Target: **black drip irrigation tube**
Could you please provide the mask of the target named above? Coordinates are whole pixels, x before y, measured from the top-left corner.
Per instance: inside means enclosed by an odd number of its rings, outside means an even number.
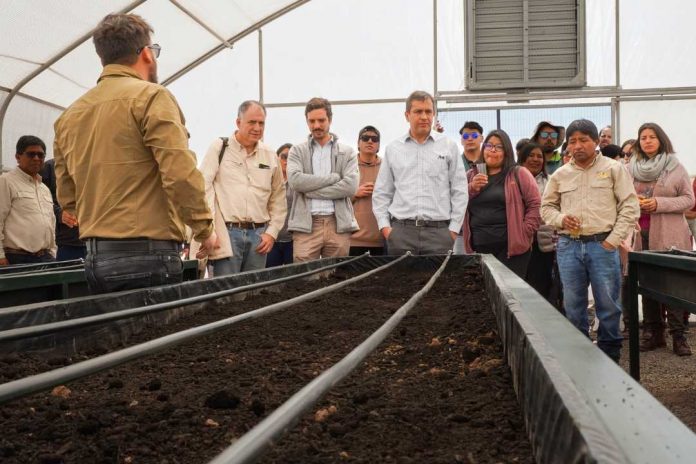
[[[340,289],[384,270],[409,257],[412,253],[408,252],[402,256],[382,266],[346,280],[291,299],[270,305],[222,320],[181,331],[75,364],[39,374],[9,382],[0,385],[0,405],[15,399],[30,395],[65,383],[103,371],[166,349],[216,332],[227,328],[241,321],[259,318],[316,298]]]
[[[0,343],[35,337],[72,329],[76,329],[100,324],[113,321],[155,313],[178,307],[200,303],[247,291],[283,283],[329,270],[369,256],[369,252],[357,257],[337,263],[298,274],[284,277],[269,281],[264,281],[207,294],[145,306],[63,321],[12,329],[0,332]]]
[[[421,290],[416,293],[401,307],[378,329],[357,347],[336,364],[325,371],[304,387],[279,407],[265,419],[210,462],[208,464],[242,464],[252,462],[271,445],[273,441],[279,438],[293,425],[332,388],[351,373],[356,367],[380,345],[389,334],[411,310],[430,290],[445,269],[452,254],[451,250],[440,267]]]

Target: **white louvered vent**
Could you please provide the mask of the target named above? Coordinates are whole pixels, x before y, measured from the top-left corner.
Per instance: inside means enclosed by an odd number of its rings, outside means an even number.
[[[585,63],[585,0],[467,0],[467,41],[468,61],[467,86],[473,90],[499,90],[513,88],[568,87],[581,87],[586,84]]]

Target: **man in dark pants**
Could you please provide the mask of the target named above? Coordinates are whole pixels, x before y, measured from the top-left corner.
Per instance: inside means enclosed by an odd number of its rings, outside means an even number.
[[[373,209],[379,227],[386,241],[389,254],[396,255],[409,251],[415,254],[442,254],[452,249],[455,238],[461,229],[468,201],[467,177],[459,150],[455,142],[431,130],[434,116],[434,98],[426,92],[416,91],[407,98],[405,115],[410,131],[389,144],[386,149],[373,192]]]
[[[191,227],[194,239],[203,244],[199,255],[203,256],[216,246],[217,237],[213,230],[211,213],[206,203],[202,174],[196,168],[196,157],[188,148],[188,134],[181,111],[172,95],[163,86],[157,85],[157,60],[161,47],[150,42],[152,29],[141,17],[131,14],[113,14],[105,17],[95,30],[93,41],[104,68],[96,86],[71,105],[56,122],[54,153],[58,201],[65,211],[75,216],[79,222],[81,238],[87,242],[86,275],[90,291],[97,293],[176,283],[181,281],[183,268],[179,252],[185,236],[185,224]]]
[[[55,245],[55,224],[50,191],[42,182],[39,173],[43,166],[46,153],[45,143],[37,137],[26,134],[17,141],[16,152],[17,168],[0,176],[0,265],[30,264],[54,261]]]
[[[52,159],[45,162],[41,173],[42,181],[50,190],[53,200],[53,208],[56,219],[56,244],[58,248],[56,256],[56,261],[64,261],[78,259],[84,259],[86,256],[86,244],[79,239],[79,228],[77,222],[76,217],[61,208],[57,200],[56,193],[55,160]]]

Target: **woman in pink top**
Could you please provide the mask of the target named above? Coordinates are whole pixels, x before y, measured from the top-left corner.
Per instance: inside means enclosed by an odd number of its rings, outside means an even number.
[[[634,185],[640,201],[641,213],[639,221],[641,230],[639,243],[636,244],[635,250],[668,250],[673,247],[679,249],[691,249],[691,235],[684,214],[694,206],[694,193],[686,170],[676,157],[670,140],[661,127],[654,123],[645,123],[639,128],[637,144],[633,148],[634,155],[627,167],[634,179]],[[647,351],[666,346],[661,305],[656,301],[643,296],[644,331],[640,347],[641,351]],[[683,311],[666,307],[674,354],[681,356],[691,355],[691,350],[684,335],[685,325],[683,318]]]

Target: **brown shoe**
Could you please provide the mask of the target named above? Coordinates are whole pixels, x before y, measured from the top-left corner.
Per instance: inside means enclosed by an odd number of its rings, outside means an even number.
[[[664,329],[665,328],[653,329],[646,328],[643,332],[642,339],[640,345],[640,351],[651,351],[661,347],[666,347],[666,343]]]
[[[683,336],[673,336],[673,350],[676,355],[681,356],[688,356],[692,355],[691,349],[685,337]]]

